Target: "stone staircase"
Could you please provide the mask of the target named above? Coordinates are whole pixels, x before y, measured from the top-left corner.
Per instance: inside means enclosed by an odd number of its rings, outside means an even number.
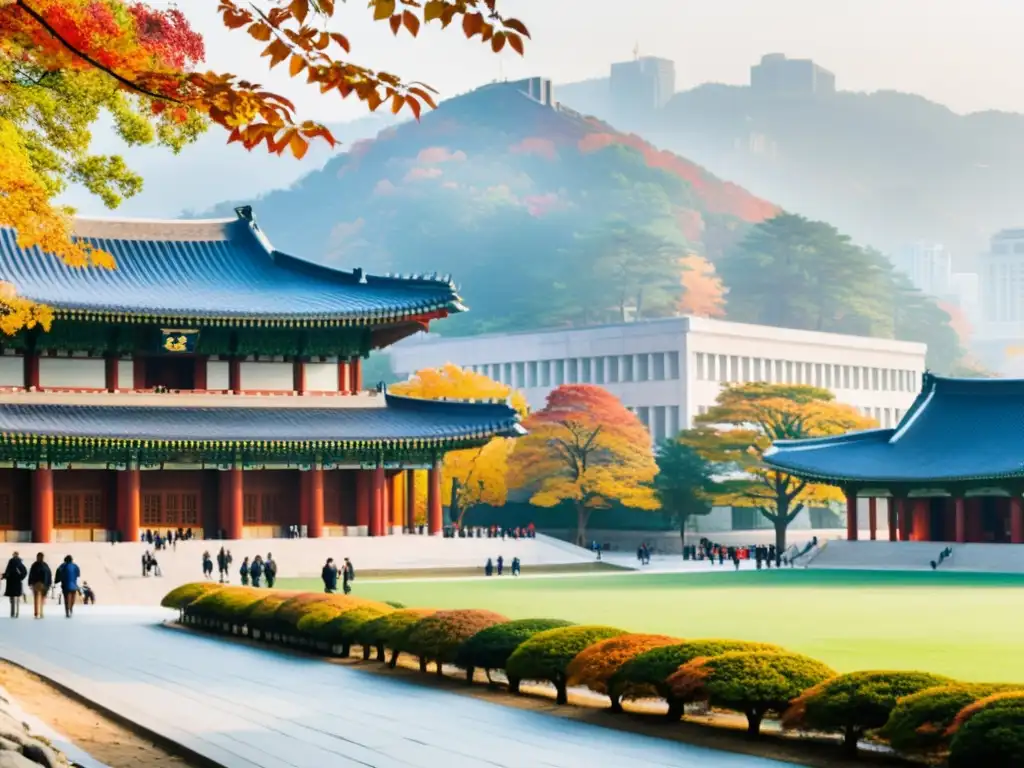
[[[846,541],[833,540],[808,564],[807,568],[814,569],[931,570],[931,561],[937,561],[942,550],[949,547],[954,553],[939,566],[942,571],[1005,573],[1024,573],[1024,545],[1004,544],[961,544],[933,542]]]

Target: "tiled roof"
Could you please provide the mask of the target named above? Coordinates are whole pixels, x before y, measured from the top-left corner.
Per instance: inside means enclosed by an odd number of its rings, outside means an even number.
[[[258,227],[249,208],[239,208],[237,219],[162,221],[77,219],[75,235],[114,255],[117,269],[73,269],[51,256],[18,248],[15,231],[0,227],[0,279],[13,284],[19,294],[73,315],[143,315],[156,319],[230,320],[241,318],[272,321],[324,320],[344,324],[383,322],[443,310],[454,312],[463,310],[451,279],[435,277],[388,277],[364,276],[361,270],[339,271],[277,252]]]
[[[814,439],[776,442],[765,455],[765,462],[775,468],[803,477],[838,483],[873,484],[899,483],[924,485],[960,481],[979,481],[1024,475],[1024,380],[996,379],[954,379],[925,374],[921,392],[896,429],[879,429]]]
[[[114,405],[44,405],[0,404],[0,437],[8,440],[15,436],[49,437],[68,440],[91,439],[126,441],[198,441],[307,443],[318,441],[343,442],[379,442],[400,440],[447,441],[473,440],[499,436],[515,437],[523,433],[514,408],[502,403],[479,403],[432,401],[387,395],[386,407],[353,408],[181,407]]]

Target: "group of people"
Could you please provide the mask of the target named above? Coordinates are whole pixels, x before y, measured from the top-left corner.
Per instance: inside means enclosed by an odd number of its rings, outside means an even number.
[[[339,569],[333,558],[328,558],[322,570],[321,576],[324,586],[325,593],[331,594],[337,591],[337,586],[339,573]],[[351,591],[351,582],[355,579],[354,567],[348,558],[344,557],[340,571],[342,579],[343,594],[349,594]]]
[[[141,559],[142,571],[142,576],[147,577],[151,575],[158,577],[162,576],[157,558],[147,549],[143,554]]]
[[[244,558],[239,570],[242,586],[250,585],[257,588],[261,587],[261,580],[265,578],[267,587],[273,589],[277,575],[277,565],[273,558],[269,551],[265,560],[259,555],[254,556],[251,562],[248,556]]]
[[[44,616],[44,609],[47,597],[54,587],[59,587],[58,601],[63,603],[66,618],[71,618],[77,598],[80,594],[85,604],[95,603],[95,593],[85,581],[80,582],[81,572],[71,555],[67,555],[54,574],[46,561],[43,553],[38,553],[30,568],[26,568],[18,553],[14,552],[0,577],[6,583],[4,593],[10,603],[10,618],[20,618],[20,603],[27,600],[24,584],[27,579],[28,589],[32,592],[34,607],[34,618],[41,620]]]
[[[701,560],[708,560],[713,566],[716,562],[722,566],[727,559],[738,570],[742,560],[754,560],[759,571],[764,567],[771,568],[773,564],[777,567],[781,567],[788,559],[778,550],[775,545],[727,546],[702,538],[698,545],[689,545],[684,548],[684,559]]]
[[[187,541],[195,537],[191,528],[184,529],[180,527],[176,530],[168,529],[165,533],[148,529],[144,532],[140,534],[140,541],[151,546],[156,550],[165,550],[169,544],[175,547],[178,541]]]
[[[477,526],[463,526],[453,525],[443,528],[443,537],[448,538],[499,538],[503,540],[507,538],[516,539],[536,538],[536,530],[534,524],[530,523],[527,527],[502,527],[495,525],[489,527]]]
[[[485,574],[488,578],[496,572],[498,576],[503,575],[504,569],[504,560],[503,556],[499,555],[496,560],[496,563],[489,557],[485,565]],[[521,563],[519,557],[514,557],[510,565],[510,571],[512,576],[519,576],[521,572]]]

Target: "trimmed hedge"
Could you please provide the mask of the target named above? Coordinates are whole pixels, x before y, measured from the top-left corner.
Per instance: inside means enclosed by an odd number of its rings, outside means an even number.
[[[679,644],[679,639],[663,635],[641,634],[628,634],[610,638],[587,647],[576,656],[567,668],[567,686],[584,686],[598,693],[609,694],[608,684],[613,675],[626,663],[640,654],[655,648]],[[611,696],[611,711],[621,712],[620,696]]]
[[[506,669],[510,687],[514,692],[518,692],[520,680],[535,680],[551,682],[556,687],[556,703],[567,704],[566,673],[568,666],[581,651],[596,642],[627,633],[617,628],[588,625],[548,630],[535,635],[521,644],[508,658]]]
[[[1024,691],[995,694],[966,707],[956,718],[953,728],[955,732],[951,741],[948,762],[949,768],[1018,768],[1024,764]]]
[[[185,610],[186,616],[207,620],[219,621],[236,626],[244,626],[248,611],[266,596],[266,592],[252,588],[227,586],[206,594],[193,601]]]
[[[889,742],[890,746],[898,752],[911,754],[915,753],[926,754],[948,750],[949,742],[947,731],[960,711],[980,700],[997,693],[1024,689],[1024,685],[1010,684],[984,684],[956,683],[926,689],[914,694],[900,698],[878,735]]]
[[[471,681],[476,668],[485,670],[490,681],[490,670],[505,669],[509,657],[522,643],[541,632],[574,626],[572,622],[556,619],[545,619],[541,618],[510,621],[486,628],[466,640],[457,648],[454,664],[466,670],[467,679]]]
[[[443,664],[454,662],[458,648],[462,643],[482,630],[492,626],[508,622],[508,618],[495,612],[471,609],[439,611],[417,622],[396,644],[392,661],[393,667],[399,653],[404,651],[419,657],[422,670],[428,662],[435,662],[437,675],[442,674]]]
[[[183,611],[186,607],[199,598],[224,587],[224,584],[209,582],[198,582],[182,585],[172,590],[165,596],[161,602],[162,607]]]
[[[352,644],[356,643],[362,627],[367,623],[395,611],[388,606],[364,605],[352,609],[343,613],[319,628],[316,632],[316,638],[327,643],[333,647],[340,646],[340,656],[349,657]],[[300,630],[302,624],[300,620]]]
[[[271,591],[264,592],[265,596],[251,607],[245,617],[245,624],[251,630],[259,630],[264,639],[275,630],[275,617],[280,607],[292,597],[291,593]]]
[[[681,667],[668,680],[673,696],[684,701],[707,701],[710,705],[743,713],[748,721],[748,735],[759,736],[761,723],[766,714],[785,710],[790,701],[805,691],[835,676],[835,671],[819,661],[799,654],[755,651],[751,652],[729,652],[718,656],[698,658]]]
[[[855,754],[858,743],[867,730],[884,727],[900,698],[931,688],[956,682],[947,677],[921,672],[860,671],[837,676],[805,691],[795,699],[782,718],[784,728],[843,733],[845,750]]]
[[[383,615],[362,625],[357,633],[356,642],[363,647],[363,658],[369,660],[371,649],[376,649],[376,660],[385,661],[385,648],[394,650],[405,634],[419,621],[435,612],[431,609],[414,608],[398,610]],[[397,661],[398,651],[392,655],[392,667]]]
[[[783,648],[772,644],[721,639],[688,640],[677,644],[654,648],[638,655],[621,666],[608,681],[608,693],[613,700],[650,698],[655,697],[665,699],[669,703],[668,719],[677,720],[683,716],[684,703],[673,696],[668,680],[679,668],[697,658],[717,656],[727,652],[746,651],[785,652]]]

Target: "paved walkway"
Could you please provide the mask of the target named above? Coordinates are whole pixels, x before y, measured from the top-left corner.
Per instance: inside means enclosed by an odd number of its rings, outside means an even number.
[[[353,669],[160,628],[157,623],[168,614],[148,609],[107,609],[100,607],[68,621],[57,615],[44,621],[0,619],[0,655],[54,680],[93,701],[190,748],[228,768],[348,768],[355,765],[376,768],[476,768],[483,765],[507,768],[618,768],[629,765],[662,768],[783,768],[784,763],[703,749],[512,708]]]

